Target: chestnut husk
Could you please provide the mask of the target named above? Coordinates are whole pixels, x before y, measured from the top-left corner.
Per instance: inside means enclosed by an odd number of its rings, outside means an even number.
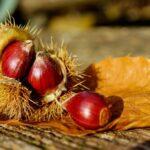
[[[30,106],[29,102],[31,101],[30,99],[30,95],[31,91],[30,91],[18,81],[14,79],[7,77],[6,77],[1,74],[0,75],[0,119],[3,120],[14,119],[18,120],[22,120],[30,118],[30,116],[33,112],[33,108]]]
[[[59,65],[62,72],[63,78],[56,88],[56,90],[51,93],[49,93],[40,99],[41,103],[42,101],[42,106],[39,107],[32,116],[29,121],[34,122],[49,121],[52,119],[60,119],[65,112],[66,114],[66,111],[62,103],[72,95],[73,91],[75,91],[81,89],[85,89],[84,85],[83,84],[83,76],[85,76],[81,73],[83,72],[77,71],[77,58],[70,55],[69,54],[67,50],[62,46],[59,49],[59,47],[54,45],[53,41],[51,41],[50,46],[43,46],[47,44],[40,44],[41,48],[38,49],[43,49],[44,53],[48,53],[46,54],[58,64],[56,65]],[[50,97],[50,102],[49,100]]]
[[[1,120],[11,119],[22,120],[26,119],[32,114],[33,110],[29,103],[33,100],[30,99],[30,90],[29,90],[20,82],[14,79],[7,77],[6,77],[1,74],[0,75],[0,93],[1,97],[0,110]],[[12,42],[15,41],[20,41],[25,42],[23,41],[29,40],[33,41],[35,37],[39,34],[39,31],[35,28],[30,27],[30,25],[28,24],[24,26],[19,26],[15,24],[14,19],[10,19],[9,17],[9,19],[5,21],[6,22],[0,24],[0,36],[1,34],[0,43],[0,57],[3,53],[4,48]],[[0,74],[1,72],[1,65],[0,67]]]
[[[52,98],[52,102],[47,101],[44,104],[46,108],[47,104],[49,106],[47,107],[55,105],[53,114],[52,116],[50,112],[46,113],[46,119],[49,120],[52,118],[56,118],[65,112],[63,108],[62,110],[58,97],[65,93],[65,89],[70,91],[77,87],[77,86],[73,86],[76,85],[80,80],[81,82],[82,74],[83,73],[76,71],[76,58],[69,55],[66,49],[63,48],[63,46],[60,48],[54,46],[53,41],[52,40],[50,46],[45,46],[45,44],[40,44],[39,49],[44,49],[43,51],[49,55],[54,61],[60,65],[62,73],[63,73],[63,78],[61,82],[55,91],[47,95],[43,98],[40,99],[40,101],[46,101],[44,100],[50,97]],[[32,99],[31,94],[31,92],[24,92],[25,96],[25,100],[23,97],[22,93],[18,92],[20,94],[16,93],[22,89],[26,89],[22,83],[13,79],[7,77],[7,78],[2,75],[1,74],[2,80],[5,84],[5,89],[2,84],[0,88],[2,90],[2,94],[8,95],[6,98],[2,97],[5,104],[1,107],[7,115],[6,119],[14,119],[28,121],[30,120],[28,116],[28,112],[22,114],[22,111],[16,111],[14,105],[17,104],[16,105],[21,107],[21,109],[26,108],[26,105],[29,110],[32,110],[30,114],[33,114],[36,109],[39,108],[44,107],[38,104],[35,95],[34,99]],[[8,21],[3,24],[0,25],[0,31],[1,35],[0,42],[0,54],[2,54],[3,50],[7,45],[13,41],[18,41],[33,40],[35,39],[38,33],[38,30],[34,28],[30,28],[28,24],[27,25],[23,27],[15,25],[15,23],[11,23],[11,21]],[[12,99],[9,97],[15,98],[15,95],[18,95],[18,97],[22,98],[22,103],[27,102],[25,106],[21,106],[19,98],[18,100],[17,98],[15,103],[15,100],[13,106],[8,108],[11,110],[5,109],[8,107],[3,107]],[[18,89],[19,90],[14,90],[14,94],[11,92],[8,93],[8,90],[12,90],[17,87]],[[67,87],[68,83],[67,81],[69,77],[69,83],[74,83]],[[15,115],[10,116],[12,115],[8,112],[13,112],[17,114]],[[42,113],[46,112],[47,110],[48,109],[43,109]],[[78,85],[82,87],[82,82]],[[15,86],[13,83],[15,80]],[[17,115],[20,114],[21,112],[21,115]],[[26,82],[25,85],[27,85]],[[60,111],[55,111],[58,110]],[[51,117],[54,116],[56,117]]]

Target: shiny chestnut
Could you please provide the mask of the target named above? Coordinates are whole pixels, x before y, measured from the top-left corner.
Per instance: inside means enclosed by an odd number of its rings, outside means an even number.
[[[1,64],[2,70],[2,74],[9,77],[16,79],[22,79],[27,73],[31,65],[35,55],[35,51],[33,49],[33,44],[31,40],[28,40],[23,42],[21,41],[15,41],[9,44],[4,50],[2,56]]]
[[[105,101],[104,97],[96,93],[91,92],[87,91],[83,91],[78,93],[70,99],[67,102],[65,108],[66,106],[66,109],[74,121],[79,125],[87,129],[97,129],[101,127],[102,127],[107,124],[110,118],[110,114],[109,109],[106,104]]]
[[[55,90],[57,86],[60,82],[62,78],[62,76],[60,70],[55,61],[50,58],[49,55],[45,54],[47,53],[43,51],[39,51],[36,56],[36,58],[34,62],[28,75],[27,79],[29,83],[37,93],[38,93],[42,96],[44,96]]]

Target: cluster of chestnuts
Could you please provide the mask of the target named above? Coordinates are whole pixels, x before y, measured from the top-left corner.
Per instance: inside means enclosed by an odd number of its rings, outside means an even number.
[[[67,80],[64,76],[64,73],[62,67],[65,67],[61,63],[46,53],[46,51],[40,51],[36,52],[34,49],[34,45],[32,40],[26,40],[24,41],[20,40],[16,40],[9,43],[4,49],[2,53],[1,62],[1,71],[3,75],[12,78],[28,85],[31,87],[32,91],[35,92],[42,97],[46,97],[45,103],[50,103],[68,90],[65,87],[66,81],[64,82],[64,78]],[[107,124],[110,118],[109,109],[105,101],[105,98],[99,94],[88,91],[81,91],[81,92],[73,94],[70,98],[66,100],[65,104],[63,104],[64,109],[68,112],[71,117],[78,125],[83,127],[87,129],[97,129]],[[60,89],[60,84],[61,86],[63,81],[63,88],[64,89]]]

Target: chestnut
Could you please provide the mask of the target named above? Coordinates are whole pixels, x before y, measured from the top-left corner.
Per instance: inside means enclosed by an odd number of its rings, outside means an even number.
[[[2,70],[2,74],[8,77],[21,80],[27,73],[29,69],[32,64],[32,63],[35,53],[34,49],[32,48],[33,46],[33,44],[31,40],[27,40],[23,42],[21,41],[15,41],[11,43],[7,46],[6,47],[3,51],[1,63]]]
[[[55,61],[50,58],[44,51],[40,51],[36,54],[36,58],[34,62],[28,75],[27,79],[29,83],[37,93],[38,93],[42,96],[44,96],[50,92],[55,91],[55,90],[62,79],[62,75]]]
[[[87,129],[97,129],[101,127],[102,127],[107,124],[110,118],[110,113],[109,109],[106,104],[105,99],[102,95],[88,91],[84,91],[78,93],[67,101],[65,105],[66,109],[70,115],[73,120],[79,125]]]

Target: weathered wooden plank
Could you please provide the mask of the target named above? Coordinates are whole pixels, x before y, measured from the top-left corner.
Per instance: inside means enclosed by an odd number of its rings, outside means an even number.
[[[138,129],[127,131],[117,132],[119,131],[104,133],[98,133],[94,135],[90,136],[80,137],[82,138],[76,137],[74,137],[63,135],[51,129],[46,129],[37,128],[30,126],[25,127],[23,126],[18,127],[16,126],[4,125],[0,125],[0,143],[1,143],[0,147],[3,148],[10,148],[14,147],[17,149],[21,148],[23,145],[23,149],[29,149],[27,148],[38,149],[53,149],[51,148],[62,149],[84,148],[93,149],[97,148],[102,149],[108,149],[108,150],[113,148],[116,149],[128,149],[132,147],[137,147],[139,143],[142,148],[146,149],[150,148],[149,145],[142,145],[142,143],[146,141],[148,142],[150,139],[150,131],[149,129],[141,130],[143,129]]]

